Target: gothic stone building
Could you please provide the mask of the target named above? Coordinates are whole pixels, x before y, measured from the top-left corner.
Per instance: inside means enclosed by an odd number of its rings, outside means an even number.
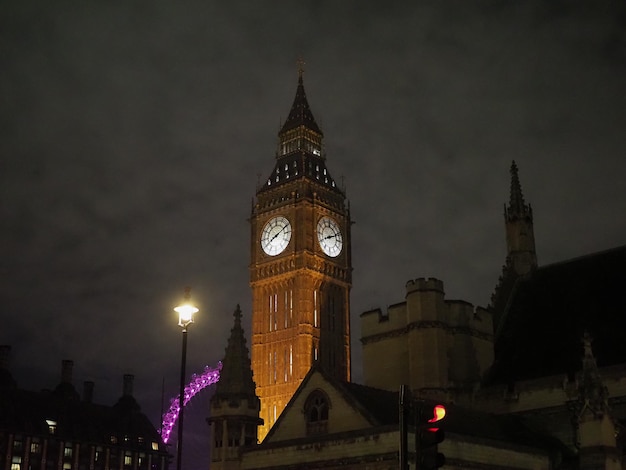
[[[398,468],[399,438],[398,388],[405,384],[416,398],[445,402],[448,412],[442,426],[447,436],[438,449],[446,455],[446,468],[471,469],[622,469],[623,424],[626,419],[626,299],[619,294],[626,283],[626,246],[547,266],[539,265],[536,253],[532,209],[523,196],[517,166],[512,163],[510,200],[503,213],[508,254],[489,307],[477,309],[468,302],[446,299],[442,280],[423,278],[407,281],[405,301],[361,314],[364,384],[350,383],[349,294],[351,280],[350,217],[343,190],[337,187],[326,166],[321,133],[308,106],[300,71],[296,96],[289,117],[281,130],[275,167],[266,183],[258,191],[251,218],[252,354],[251,367],[238,312],[226,352],[223,376],[212,405],[212,465],[213,469]],[[415,469],[415,449],[409,445],[409,466]]]

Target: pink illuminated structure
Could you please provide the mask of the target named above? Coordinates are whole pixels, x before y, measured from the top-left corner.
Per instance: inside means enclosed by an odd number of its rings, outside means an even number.
[[[220,371],[222,367],[222,363],[218,362],[217,368],[211,368],[207,365],[202,374],[193,374],[191,382],[184,388],[184,397],[183,406],[186,406],[189,401],[198,393],[205,388],[218,382],[220,377]],[[171,432],[178,418],[180,410],[179,403],[179,395],[172,398],[169,410],[163,416],[163,420],[161,430],[161,436],[165,444],[168,443]]]

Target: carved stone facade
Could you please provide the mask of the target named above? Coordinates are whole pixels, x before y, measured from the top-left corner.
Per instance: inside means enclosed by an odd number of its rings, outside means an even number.
[[[336,184],[326,166],[322,143],[323,135],[310,111],[300,73],[296,95],[290,114],[279,134],[279,145],[274,169],[266,182],[257,191],[251,217],[251,254],[250,277],[253,301],[252,336],[252,366],[261,404],[261,416],[265,424],[260,428],[259,437],[263,439],[315,361],[319,361],[333,375],[344,380],[350,379],[350,303],[351,273],[350,242],[351,219],[344,192]]]

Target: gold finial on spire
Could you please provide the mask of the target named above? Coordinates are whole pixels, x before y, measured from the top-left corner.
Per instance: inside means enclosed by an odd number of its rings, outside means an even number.
[[[297,64],[298,76],[300,80],[303,76],[304,72],[304,68],[305,62],[301,56],[297,61]]]

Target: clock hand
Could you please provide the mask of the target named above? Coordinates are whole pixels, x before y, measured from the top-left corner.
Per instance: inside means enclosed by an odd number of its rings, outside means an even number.
[[[332,234],[334,235],[329,235],[323,238],[325,239],[336,238],[336,235]]]
[[[286,227],[282,227],[280,231],[275,234],[271,239],[270,242],[271,242],[283,232]]]

